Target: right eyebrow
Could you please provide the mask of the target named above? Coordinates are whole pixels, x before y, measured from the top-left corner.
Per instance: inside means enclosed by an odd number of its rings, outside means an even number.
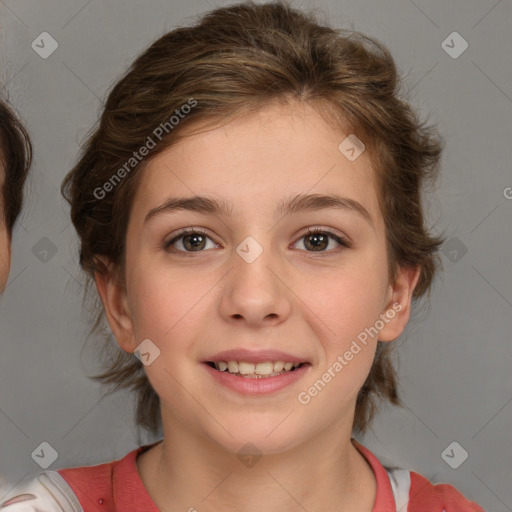
[[[192,196],[194,197],[180,198],[169,198],[162,204],[150,210],[145,217],[144,223],[155,217],[164,213],[171,213],[178,210],[185,210],[208,214],[212,214],[219,216],[232,217],[232,208],[224,201],[202,196]]]

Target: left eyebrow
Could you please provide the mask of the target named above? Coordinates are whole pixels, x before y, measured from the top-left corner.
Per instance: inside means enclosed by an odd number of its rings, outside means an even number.
[[[373,220],[367,209],[360,203],[354,199],[333,195],[311,194],[298,194],[290,197],[286,198],[279,204],[274,213],[275,217],[296,213],[308,211],[317,211],[325,209],[337,209],[356,213],[362,217],[374,228]],[[202,196],[192,196],[194,197],[176,198],[169,198],[162,204],[150,210],[145,217],[144,223],[155,217],[165,213],[171,213],[180,210],[192,211],[205,214],[212,214],[217,216],[232,217],[232,206],[228,201]]]
[[[362,217],[373,227],[373,220],[368,210],[360,203],[353,199],[336,195],[309,194],[297,194],[286,199],[276,208],[275,215],[283,216],[289,214],[310,211],[317,211],[325,209],[337,209],[356,213]]]

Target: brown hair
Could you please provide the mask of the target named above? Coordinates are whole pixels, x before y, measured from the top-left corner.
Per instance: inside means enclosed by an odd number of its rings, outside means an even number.
[[[28,134],[20,121],[6,103],[0,100],[0,160],[5,172],[5,177],[2,191],[3,199],[3,215],[9,236],[11,237],[14,224],[21,210],[23,202],[23,188],[32,160],[32,146]]]
[[[419,266],[422,272],[413,296],[416,300],[429,290],[438,264],[437,252],[442,240],[430,235],[425,227],[421,196],[422,186],[435,181],[442,143],[435,130],[420,121],[407,103],[399,98],[399,77],[392,57],[382,43],[356,32],[319,25],[316,17],[294,9],[286,3],[257,4],[246,2],[208,12],[195,26],[176,29],[160,38],[139,56],[109,94],[99,125],[88,139],[78,162],[63,181],[62,192],[71,205],[71,217],[80,239],[80,264],[89,276],[105,271],[98,262],[96,255],[105,256],[112,261],[122,283],[126,231],[130,208],[141,172],[150,159],[179,140],[181,129],[196,121],[218,123],[252,112],[273,102],[301,101],[312,106],[342,134],[347,128],[366,144],[376,171],[380,204],[386,227],[390,278],[394,278],[398,266]],[[131,354],[122,351],[110,340],[104,348],[110,356],[107,371],[95,377],[103,382],[133,389],[138,397],[136,424],[155,432],[160,426],[159,399],[145,375],[142,363]],[[373,366],[357,400],[353,430],[363,432],[370,423],[380,398],[398,403],[396,374],[390,358],[390,344],[379,342]],[[136,149],[144,145],[155,129],[191,100],[196,104],[175,128],[170,128],[148,157],[127,171],[126,165]],[[106,192],[105,184],[116,175],[121,178]],[[100,312],[94,328],[99,328],[104,319]]]

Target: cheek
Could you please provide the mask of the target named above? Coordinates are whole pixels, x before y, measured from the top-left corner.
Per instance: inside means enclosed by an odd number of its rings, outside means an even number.
[[[132,285],[130,306],[136,341],[148,338],[158,345],[164,347],[172,343],[174,350],[180,350],[180,345],[174,346],[179,341],[182,347],[186,346],[188,338],[197,330],[200,323],[200,318],[205,314],[205,310],[212,307],[205,296],[215,283],[207,281],[207,276],[198,272],[167,272],[162,268],[156,265],[142,265],[134,268],[131,278]]]
[[[373,363],[378,337],[376,326],[380,314],[385,281],[378,282],[376,275],[352,273],[334,273],[326,280],[316,280],[317,287],[308,295],[306,306],[317,314],[309,316],[313,331],[321,347],[319,364],[311,378],[304,383],[297,398],[300,407],[307,406],[306,410],[313,416],[323,417],[327,413],[333,421],[342,414],[350,414],[350,409],[355,403],[356,398],[367,377]]]
[[[312,286],[299,292],[301,297],[305,297],[305,311],[309,310],[316,313],[308,315],[313,331],[322,347],[319,366],[312,381],[308,386],[317,382],[318,386],[311,389],[311,396],[306,388],[306,399],[314,397],[322,389],[322,397],[314,401],[318,404],[339,403],[340,407],[354,399],[369,373],[374,357],[380,324],[379,317],[383,312],[383,306],[388,284],[387,262],[374,257],[366,259],[361,257],[342,268],[332,269],[325,273],[316,275]]]
[[[328,329],[329,337],[332,343],[343,344],[355,337],[366,328],[373,326],[381,313],[385,299],[388,283],[386,262],[374,262],[368,265],[363,262],[358,264],[336,269],[331,269],[327,272],[316,273],[313,286],[303,287],[299,293],[304,299],[305,304],[323,321]]]

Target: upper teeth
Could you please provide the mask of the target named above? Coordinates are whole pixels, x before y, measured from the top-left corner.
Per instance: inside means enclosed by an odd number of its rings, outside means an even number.
[[[278,373],[284,371],[290,371],[292,367],[297,368],[301,363],[296,363],[280,361],[272,362],[261,362],[256,364],[240,361],[219,361],[215,363],[216,370],[223,371],[227,369],[229,373],[239,373],[243,375],[257,374],[258,375],[269,375],[273,373]]]

